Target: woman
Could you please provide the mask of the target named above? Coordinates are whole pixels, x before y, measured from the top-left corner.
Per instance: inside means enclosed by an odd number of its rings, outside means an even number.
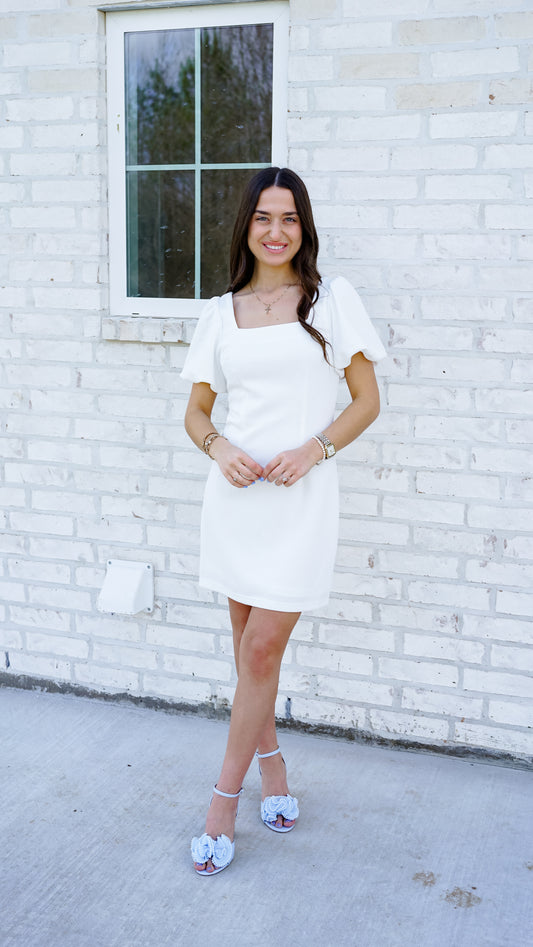
[[[205,833],[191,844],[196,873],[211,876],[229,865],[234,855],[234,825],[242,782],[255,752],[261,761],[262,794],[261,817],[267,827],[281,833],[293,829],[298,813],[297,801],[289,793],[286,771],[276,737],[275,706],[282,655],[301,612],[327,604],[337,544],[338,496],[336,465],[333,455],[360,435],[379,414],[379,396],[372,363],[386,354],[355,291],[343,277],[322,282],[316,267],[318,241],[307,191],[301,179],[289,169],[267,168],[255,175],[246,187],[236,221],[230,257],[231,282],[227,293],[206,303],[181,375],[193,383],[185,419],[187,433],[214,461],[206,484],[201,527],[200,583],[228,596],[238,677],[225,756],[207,816]],[[228,415],[223,436],[211,421],[216,396],[225,391],[228,396]],[[339,379],[344,374],[352,400],[337,419],[333,420]]]

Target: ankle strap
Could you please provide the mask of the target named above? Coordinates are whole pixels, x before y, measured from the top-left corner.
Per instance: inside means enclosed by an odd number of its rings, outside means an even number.
[[[258,754],[260,753],[256,752],[256,755],[258,759],[262,759],[271,757],[281,752],[279,745],[275,750],[268,753],[262,754]]]
[[[242,787],[238,792],[234,794],[230,794],[222,791],[218,789],[216,784],[213,789],[214,793],[220,796],[227,798],[236,798],[240,796],[243,791]]]

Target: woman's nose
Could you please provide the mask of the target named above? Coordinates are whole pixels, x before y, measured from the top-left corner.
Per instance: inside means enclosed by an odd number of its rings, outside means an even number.
[[[270,234],[273,239],[277,239],[281,233],[281,224],[279,220],[272,220],[270,228]]]

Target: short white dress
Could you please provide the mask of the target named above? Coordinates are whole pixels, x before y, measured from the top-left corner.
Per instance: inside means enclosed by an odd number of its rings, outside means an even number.
[[[320,346],[298,322],[242,329],[236,325],[231,292],[208,301],[203,309],[181,374],[185,380],[208,383],[216,394],[228,392],[228,414],[223,434],[262,466],[281,451],[301,446],[314,434],[322,432],[334,419],[339,381],[355,353],[361,352],[374,363],[387,355],[356,291],[344,277],[338,277],[321,283],[320,294],[309,320],[331,344],[326,363]],[[219,592],[243,604],[284,612],[310,611],[328,603],[338,540],[338,481],[335,457],[313,467],[306,476],[288,488],[262,481],[238,490],[226,480],[215,461],[211,464],[205,490],[201,521],[200,585]]]

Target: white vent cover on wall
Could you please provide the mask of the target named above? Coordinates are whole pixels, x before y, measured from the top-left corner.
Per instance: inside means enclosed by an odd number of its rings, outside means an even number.
[[[113,559],[107,561],[107,569],[104,583],[98,598],[97,606],[100,611],[118,614],[133,615],[143,611],[152,612],[154,603],[154,582],[152,565],[148,563],[118,560]]]

